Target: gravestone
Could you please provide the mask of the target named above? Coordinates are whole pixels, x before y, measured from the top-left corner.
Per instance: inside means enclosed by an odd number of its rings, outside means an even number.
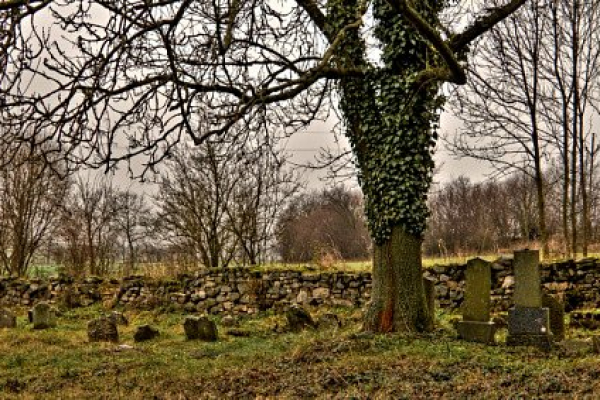
[[[30,311],[30,321],[33,325],[33,329],[44,329],[51,328],[56,326],[56,313],[55,309],[51,307],[48,303],[44,302],[38,302]]]
[[[294,332],[298,332],[308,327],[314,328],[317,326],[309,312],[304,308],[297,305],[292,305],[286,312],[286,317],[288,325],[288,330]]]
[[[134,341],[137,342],[141,342],[151,340],[158,336],[159,336],[159,331],[155,328],[151,326],[146,324],[147,325],[142,325],[137,327],[136,331],[134,334]]]
[[[15,328],[17,324],[16,321],[16,317],[14,314],[7,310],[0,309],[0,328]]]
[[[108,318],[112,320],[116,325],[127,326],[128,326],[129,322],[128,320],[123,313],[116,311],[114,311],[108,315]]]
[[[431,314],[433,319],[435,316],[435,296],[436,298],[435,289],[435,281],[424,277],[423,281],[426,303]]]
[[[184,325],[184,329],[186,336],[188,340],[193,340],[198,339],[204,341],[217,341],[218,337],[217,325],[206,317],[200,317],[190,316],[185,318]]]
[[[88,322],[87,329],[88,340],[91,342],[109,342],[118,343],[119,339],[119,336],[116,322],[112,318],[108,317],[101,317],[96,319],[95,319]]]
[[[513,297],[514,307],[509,310],[507,345],[513,346],[524,345],[536,346],[547,350],[551,348],[553,337],[550,327],[549,318],[549,309],[542,307],[542,300],[541,281],[539,267],[539,251],[523,250],[514,252],[514,264],[515,286]]]
[[[456,324],[456,328],[459,335],[463,340],[485,343],[494,343],[495,325],[490,321],[491,301],[491,264],[488,262],[479,258],[468,260],[466,274],[466,284],[465,297],[462,305],[463,319]]]
[[[549,318],[550,330],[553,335],[553,339],[557,341],[562,341],[565,337],[565,323],[564,319],[565,315],[564,306],[557,298],[547,293],[542,293],[542,307],[548,308],[549,312]]]

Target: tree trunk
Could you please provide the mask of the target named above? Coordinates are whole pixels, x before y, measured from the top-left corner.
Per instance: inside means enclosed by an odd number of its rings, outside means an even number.
[[[373,259],[373,284],[371,300],[365,319],[364,330],[383,333],[392,332],[421,332],[433,330],[433,316],[426,303],[423,285],[421,257],[421,239],[408,234],[400,227],[396,225],[392,232],[391,238],[381,245],[375,245]]]

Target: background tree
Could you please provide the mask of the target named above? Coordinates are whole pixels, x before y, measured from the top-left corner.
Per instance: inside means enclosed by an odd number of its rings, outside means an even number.
[[[155,234],[151,228],[155,221],[153,212],[144,195],[133,191],[132,188],[117,192],[117,203],[116,207],[118,211],[116,217],[117,228],[124,241],[125,253],[123,271],[125,275],[131,274],[135,269],[138,262],[138,256],[140,252],[140,247],[142,243],[149,240]]]
[[[363,213],[362,195],[343,186],[337,186],[330,189],[303,193],[294,197],[280,217],[277,230],[278,252],[283,262],[304,262],[318,260],[321,255],[331,253],[337,257],[345,260],[364,259],[370,257],[371,243]]]
[[[589,224],[589,206],[590,180],[587,175],[594,173],[595,136],[588,123],[597,116],[598,75],[600,66],[599,26],[600,8],[597,2],[536,0],[529,3],[493,29],[477,46],[477,56],[469,73],[469,83],[458,91],[454,99],[454,112],[466,125],[455,137],[451,147],[455,154],[488,161],[501,173],[518,170],[528,173],[537,189],[538,228],[543,253],[547,253],[548,238],[546,197],[548,189],[544,185],[544,173],[551,168],[555,158],[560,160],[562,189],[562,231],[565,253],[571,255],[577,251],[580,242],[583,253],[587,252]]]
[[[261,146],[255,151],[243,151],[246,156],[236,168],[236,172],[240,178],[235,185],[231,201],[226,204],[226,209],[232,231],[236,238],[239,256],[237,261],[245,265],[257,265],[266,261],[268,256],[273,253],[275,226],[283,210],[290,199],[301,187],[299,175],[287,168],[286,159],[282,153],[275,151],[271,146]]]
[[[62,209],[61,221],[58,233],[60,244],[57,249],[56,258],[71,272],[77,274],[89,273],[93,275],[103,275],[110,272],[116,261],[119,248],[119,233],[117,219],[120,205],[118,200],[119,196],[109,177],[103,176],[94,178],[79,176],[76,181]]]
[[[159,222],[168,239],[186,249],[207,268],[226,267],[231,262],[254,265],[265,260],[271,250],[274,226],[288,199],[299,187],[298,176],[287,171],[282,155],[274,152],[272,148],[264,145],[254,149],[246,142],[240,148],[209,141],[193,151],[188,149],[177,152],[167,164],[167,174],[160,178],[159,191],[156,198],[159,209]]]
[[[234,190],[241,177],[235,170],[237,163],[230,162],[229,155],[212,142],[205,142],[202,151],[192,153],[189,149],[178,152],[167,162],[168,172],[159,179],[159,190],[156,199],[159,210],[159,219],[162,230],[167,233],[167,239],[179,244],[182,249],[187,249],[193,257],[198,257],[200,262],[207,268],[227,267],[234,257],[236,249],[236,239],[230,226],[231,222],[227,215],[228,204],[232,198]]]
[[[544,155],[550,153],[548,120],[542,117],[542,101],[548,94],[547,84],[544,80],[543,59],[549,43],[543,41],[548,32],[549,20],[542,15],[548,12],[547,2],[535,0],[530,2],[492,29],[488,35],[478,43],[476,61],[470,70],[468,83],[456,92],[453,103],[454,112],[464,125],[449,143],[452,152],[461,157],[469,157],[489,162],[500,175],[516,171],[527,174],[536,188],[537,221],[542,253],[542,257],[548,253],[548,236],[546,226],[546,212],[544,178]]]
[[[282,126],[289,134],[322,115],[332,80],[338,80],[346,129],[359,168],[371,234],[375,242],[373,297],[364,328],[375,331],[426,330],[432,326],[421,283],[421,244],[426,216],[425,199],[433,166],[430,153],[435,139],[435,123],[443,99],[436,95],[442,81],[463,84],[467,81],[461,61],[465,59],[470,43],[524,4],[526,0],[510,0],[501,6],[477,8],[470,2],[453,10],[472,23],[458,33],[443,24],[439,16],[451,5],[438,1],[422,1],[416,6],[407,0],[374,1],[336,0],[327,1],[299,0],[292,2],[201,2],[185,1],[148,2],[144,0],[102,1],[69,0],[51,5],[55,29],[78,34],[67,44],[42,37],[28,49],[43,48],[44,68],[38,68],[37,56],[30,56],[15,47],[9,51],[23,55],[28,62],[8,87],[0,81],[0,97],[5,105],[0,111],[2,124],[18,127],[22,124],[53,128],[46,140],[60,140],[68,165],[108,165],[145,153],[149,168],[162,160],[185,133],[198,145],[212,137],[234,132],[241,141],[248,134],[256,141],[265,126]],[[377,36],[383,49],[382,63],[368,62],[360,30],[370,5],[374,14]],[[43,94],[28,91],[28,72],[45,82]],[[20,139],[36,143],[40,139],[27,133],[23,131]]]
[[[26,274],[34,255],[55,228],[61,205],[65,199],[69,185],[69,181],[62,178],[49,168],[41,155],[30,152],[23,148],[9,160],[0,163],[0,264],[3,272],[13,275],[22,276]]]

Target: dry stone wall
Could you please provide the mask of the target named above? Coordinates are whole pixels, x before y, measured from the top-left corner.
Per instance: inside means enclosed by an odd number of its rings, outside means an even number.
[[[91,277],[79,280],[64,276],[45,280],[22,280],[14,278],[0,278],[0,306],[31,306],[42,300],[71,307],[85,306],[100,302],[114,306],[119,305],[127,308],[150,309],[158,307],[166,307],[201,313],[252,314],[266,309],[285,310],[292,304],[363,307],[369,299],[372,285],[370,273],[351,274],[338,272],[254,271],[244,268],[232,268],[223,270],[204,270],[191,275],[184,275],[172,280],[154,280],[138,276],[133,276],[120,280]],[[600,307],[600,261],[592,258],[576,262],[571,261],[542,265],[542,284],[547,292],[559,295],[565,302],[566,310]],[[456,309],[462,305],[466,265],[435,266],[424,271],[424,276],[435,282],[437,303],[441,308]],[[492,263],[492,306],[495,311],[507,310],[512,304],[511,298],[514,286],[512,259],[500,259]]]

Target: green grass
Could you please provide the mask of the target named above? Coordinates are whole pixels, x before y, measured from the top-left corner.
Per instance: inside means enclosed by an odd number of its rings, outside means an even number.
[[[345,322],[341,330],[311,330],[299,333],[280,333],[285,320],[281,315],[269,314],[241,319],[237,329],[251,332],[251,337],[243,338],[226,335],[227,328],[220,327],[220,341],[212,343],[185,340],[182,325],[185,314],[162,314],[155,312],[126,312],[131,325],[120,328],[121,342],[134,348],[121,350],[116,344],[88,343],[85,331],[87,321],[104,312],[100,307],[65,312],[60,318],[58,328],[42,331],[32,331],[20,311],[19,328],[0,331],[0,398],[5,399],[109,399],[126,398],[130,399],[239,398],[411,398],[558,398],[593,397],[600,389],[600,357],[587,351],[569,355],[558,349],[546,354],[534,348],[510,348],[503,345],[486,346],[458,341],[449,325],[450,315],[439,314],[438,331],[427,335],[367,335],[360,333],[360,310],[335,310]],[[139,345],[133,342],[135,326],[148,322],[161,330],[160,338]],[[570,332],[573,337],[587,337],[589,332]]]

